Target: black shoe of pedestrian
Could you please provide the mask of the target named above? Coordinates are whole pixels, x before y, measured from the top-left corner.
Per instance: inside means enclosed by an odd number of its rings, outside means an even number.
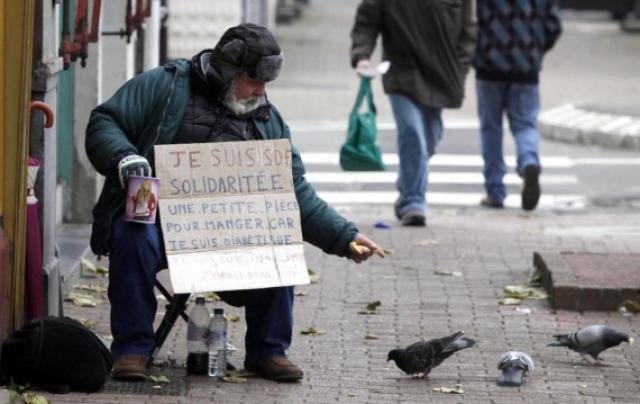
[[[418,211],[413,211],[411,210],[403,214],[401,218],[401,222],[403,226],[411,226],[422,227],[426,226],[426,217],[422,212]]]
[[[523,174],[524,184],[521,196],[522,208],[523,210],[528,211],[535,209],[540,198],[541,190],[539,183],[540,167],[535,165],[526,165],[523,170]]]
[[[490,196],[486,195],[481,199],[480,204],[483,206],[491,208],[496,208],[496,209],[500,208],[504,208],[504,205],[502,201],[497,201],[493,199]]]

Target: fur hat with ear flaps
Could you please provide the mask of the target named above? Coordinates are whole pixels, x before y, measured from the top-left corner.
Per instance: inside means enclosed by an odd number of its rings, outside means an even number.
[[[280,48],[271,32],[265,27],[250,23],[246,23],[228,29],[223,35],[214,49],[206,69],[207,82],[215,89],[225,91],[235,75],[245,72],[251,77],[266,82],[275,80],[281,68],[283,61],[283,55]]]

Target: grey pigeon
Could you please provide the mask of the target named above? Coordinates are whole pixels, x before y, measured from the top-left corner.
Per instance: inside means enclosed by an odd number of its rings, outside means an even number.
[[[472,347],[475,343],[475,341],[462,335],[462,332],[458,332],[449,336],[438,339],[434,339],[427,341],[422,340],[418,342],[414,343],[403,349],[393,349],[388,353],[387,362],[393,360],[397,366],[407,374],[419,377],[426,377],[432,369],[438,366],[455,352],[462,349]]]
[[[560,334],[554,335],[556,341],[547,345],[557,347],[566,347],[579,353],[585,359],[587,359],[586,355],[590,355],[596,362],[600,363],[599,354],[609,348],[614,347],[624,342],[633,343],[633,339],[626,334],[604,325],[590,325],[572,334]]]
[[[530,375],[534,368],[534,363],[530,356],[527,353],[515,351],[508,351],[501,355],[498,361],[498,369],[502,371],[498,379],[497,384],[500,386],[522,386],[522,377]]]

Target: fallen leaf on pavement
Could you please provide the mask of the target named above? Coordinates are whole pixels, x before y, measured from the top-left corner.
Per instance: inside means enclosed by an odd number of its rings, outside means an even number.
[[[100,275],[104,276],[104,275],[108,274],[108,269],[102,266],[97,265],[91,261],[83,257],[81,259],[82,266],[83,265],[86,267],[89,272]]]
[[[453,388],[442,386],[433,388],[434,393],[435,392],[439,392],[447,394],[464,394],[464,390],[460,384],[458,384]]]
[[[377,314],[376,310],[381,304],[382,303],[378,300],[374,301],[367,304],[364,310],[358,311],[358,314],[369,315],[373,315]]]
[[[383,251],[385,255],[390,255],[388,256],[395,254],[395,250],[393,249],[383,249]]]
[[[294,296],[307,296],[308,294],[308,292],[304,291],[295,291],[294,294]]]
[[[635,313],[639,313],[640,311],[640,301],[636,300],[628,299],[623,301],[623,306],[630,312]]]
[[[511,298],[507,297],[499,301],[499,304],[502,305],[518,305],[522,303],[522,299],[515,298]]]
[[[49,402],[47,398],[41,395],[35,394],[36,393],[26,392],[28,393],[24,393],[19,396],[23,403],[26,404],[48,404]]]
[[[226,376],[231,377],[239,378],[243,378],[254,377],[255,375],[254,373],[244,370],[235,370],[231,371],[227,371]]]
[[[226,313],[222,315],[230,322],[237,322],[241,319],[240,318],[238,315],[230,313]]]
[[[536,300],[541,299],[545,299],[549,296],[540,289],[522,285],[509,285],[504,287],[503,291],[504,291],[506,297],[522,299],[532,299]]]
[[[309,335],[314,336],[325,334],[325,331],[319,330],[313,327],[309,327],[309,328],[302,330],[301,329],[301,334],[305,335]]]
[[[375,340],[379,339],[379,336],[371,332],[367,332],[365,336],[365,339],[368,340]]]
[[[247,381],[247,379],[242,377],[226,376],[225,376],[221,379],[225,382],[230,383],[246,383]]]
[[[320,278],[312,268],[308,268],[308,272],[310,280],[310,283],[314,284],[319,282]]]
[[[73,287],[74,289],[78,289],[96,292],[99,293],[103,293],[107,292],[107,288],[99,285],[89,284],[91,285],[80,284],[78,285],[74,285]]]
[[[94,321],[89,320],[85,318],[75,318],[76,320],[82,324],[85,328],[90,329],[94,329],[96,324]]]
[[[205,295],[205,301],[208,302],[216,302],[221,300],[221,298],[214,292],[210,292],[206,294]]]
[[[535,268],[527,284],[531,287],[541,287],[542,285],[542,271],[539,267],[535,267]]]
[[[88,295],[72,293],[69,293],[68,297],[63,300],[70,302],[74,305],[80,307],[95,307],[98,305],[103,303],[102,299],[97,299],[92,296]]]
[[[149,379],[155,383],[170,383],[170,379],[166,376],[164,375],[160,375],[156,376],[153,375],[149,376]]]
[[[435,270],[434,273],[435,275],[446,276],[450,276],[461,277],[464,275],[460,272],[456,271],[438,270]]]

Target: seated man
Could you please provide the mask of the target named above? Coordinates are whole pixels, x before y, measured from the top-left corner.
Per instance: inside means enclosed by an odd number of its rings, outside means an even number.
[[[112,353],[114,360],[112,375],[116,379],[141,380],[145,379],[145,364],[154,343],[154,320],[157,306],[154,290],[156,271],[168,267],[159,226],[123,221],[123,215],[128,175],[152,175],[153,146],[157,144],[195,143],[290,138],[289,130],[276,109],[266,98],[265,83],[274,80],[280,71],[283,55],[273,36],[265,27],[243,23],[226,31],[214,49],[203,50],[190,60],[179,59],[134,77],[120,88],[113,97],[93,110],[86,132],[86,149],[93,166],[107,178],[95,209],[91,245],[94,254],[110,256],[108,296],[111,304]],[[220,293],[223,299],[233,305],[246,306],[245,368],[265,378],[281,381],[298,381],[304,373],[285,357],[292,338],[292,322],[293,286]],[[297,149],[292,148],[292,170],[295,192],[300,209],[303,238],[327,253],[349,257],[360,263],[375,253],[384,256],[379,246],[358,231],[355,225],[341,216],[316,195],[315,189],[304,179],[304,168]],[[347,247],[351,241],[369,247],[369,251],[354,256]]]

